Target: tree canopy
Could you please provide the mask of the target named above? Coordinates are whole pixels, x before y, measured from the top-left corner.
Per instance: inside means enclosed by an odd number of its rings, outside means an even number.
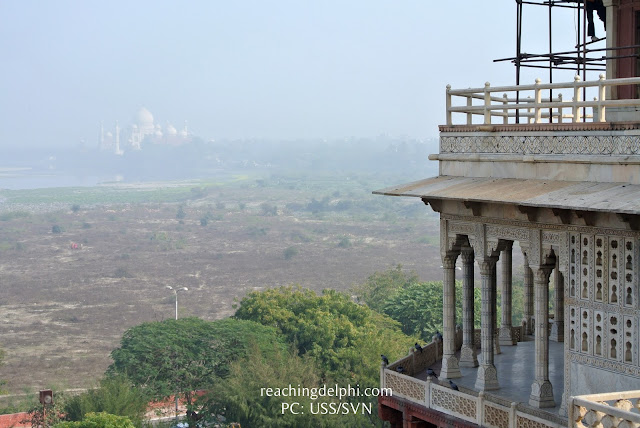
[[[419,282],[415,273],[405,273],[399,265],[384,272],[377,272],[370,276],[364,283],[354,287],[354,291],[361,300],[371,307],[387,315],[400,323],[405,334],[420,336],[424,341],[429,342],[436,331],[442,331],[443,298],[442,282]],[[519,325],[523,312],[523,291],[521,278],[513,278],[512,299],[512,319],[513,325]],[[462,285],[461,281],[456,281],[456,317],[458,323],[462,323]],[[475,327],[480,328],[480,288],[474,288]],[[497,299],[498,307],[497,318],[501,319],[501,293],[498,293]]]
[[[358,297],[371,308],[378,312],[383,313],[385,304],[388,299],[393,297],[401,290],[419,282],[418,275],[414,272],[407,272],[402,269],[402,265],[399,264],[383,272],[376,272],[368,277],[364,283],[355,286],[353,290]]]
[[[134,385],[142,386],[154,398],[166,397],[179,392],[184,393],[189,405],[191,401],[191,392],[200,389],[208,389],[220,378],[228,375],[230,363],[245,355],[248,351],[250,343],[256,343],[266,355],[287,348],[277,334],[276,329],[258,324],[254,322],[235,319],[225,319],[211,322],[196,318],[182,318],[184,319],[144,323],[127,330],[122,337],[120,347],[111,352],[113,363],[107,371],[108,375],[122,374],[127,376]]]
[[[321,296],[310,290],[295,286],[288,286],[250,293],[241,300],[235,316],[240,319],[252,320],[268,326],[273,326],[284,336],[286,341],[295,344],[300,355],[307,355],[313,358],[322,372],[323,377],[348,380],[357,379],[361,385],[376,386],[379,381],[380,354],[385,354],[392,358],[405,355],[415,342],[415,338],[406,336],[400,331],[399,324],[388,317],[378,313],[365,306],[356,304],[347,296],[334,290],[325,290]]]
[[[295,427],[300,426],[311,427],[350,426],[342,422],[337,425],[332,425],[325,415],[314,414],[309,411],[312,400],[307,396],[286,397],[263,394],[265,388],[281,388],[291,385],[295,387],[299,385],[309,388],[318,388],[322,384],[314,361],[309,357],[299,357],[296,351],[283,351],[274,356],[266,358],[258,347],[254,346],[247,356],[231,364],[230,375],[219,384],[206,398],[205,413],[211,424],[218,424],[220,415],[225,417],[227,421],[238,422],[241,426],[258,427]],[[290,411],[283,411],[283,403],[295,402],[301,404],[295,407],[296,415]],[[326,401],[326,397],[319,397],[318,401]]]

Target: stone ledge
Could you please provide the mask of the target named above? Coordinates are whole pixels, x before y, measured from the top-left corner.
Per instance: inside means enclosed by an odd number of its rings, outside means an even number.
[[[451,161],[474,162],[506,162],[547,163],[580,164],[631,165],[640,165],[640,155],[613,156],[609,155],[568,155],[562,154],[558,155],[548,154],[531,155],[513,154],[487,153],[445,153],[441,154],[433,154],[429,155],[428,159],[434,161]]]
[[[606,131],[610,130],[619,131],[640,129],[640,122],[634,121],[630,122],[591,122],[569,123],[555,123],[551,124],[547,123],[529,124],[512,124],[500,125],[496,124],[488,125],[481,124],[465,125],[439,125],[439,129],[441,133],[457,132],[514,132],[547,131]]]

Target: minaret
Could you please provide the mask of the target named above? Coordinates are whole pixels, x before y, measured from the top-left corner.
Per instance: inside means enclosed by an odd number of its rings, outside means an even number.
[[[100,128],[100,142],[99,140],[100,145],[100,149],[104,149],[104,130],[103,121],[101,121]]]
[[[186,136],[188,136],[188,129],[187,120],[185,120],[184,123],[183,135]]]
[[[115,154],[120,155],[124,154],[123,153],[120,148],[120,130],[119,126],[118,121],[116,121],[115,132]]]

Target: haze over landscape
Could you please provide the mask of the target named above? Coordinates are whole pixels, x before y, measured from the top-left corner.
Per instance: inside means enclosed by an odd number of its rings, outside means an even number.
[[[90,148],[97,144],[100,121],[110,126],[118,119],[122,127],[128,125],[140,107],[147,107],[161,124],[171,120],[179,127],[186,118],[195,134],[204,139],[290,139],[368,137],[386,134],[416,138],[433,138],[444,119],[444,91],[447,83],[455,87],[481,86],[489,77],[494,85],[513,84],[514,69],[506,63],[492,63],[489,58],[502,58],[514,55],[515,5],[498,2],[348,1],[305,2],[287,1],[268,2],[252,1],[226,2],[192,1],[185,3],[147,1],[98,3],[66,0],[58,2],[0,2],[0,52],[4,64],[0,71],[0,118],[0,148],[77,146],[82,140]],[[554,23],[554,39],[561,47],[572,43],[576,30],[565,24],[573,19],[569,16]],[[524,30],[536,34],[545,14],[544,8],[532,8],[527,12]],[[546,33],[528,38],[525,51],[547,52]],[[523,75],[523,81],[532,81],[543,73],[536,71]]]
[[[180,299],[180,318],[197,317],[213,324],[234,314],[239,301],[252,293],[297,283],[315,293],[336,289],[354,313],[365,309],[357,288],[383,271],[404,286],[411,282],[440,280],[439,217],[418,198],[394,198],[371,195],[376,189],[438,175],[438,162],[428,162],[428,154],[438,152],[438,125],[445,121],[445,87],[481,87],[489,78],[495,86],[513,84],[515,70],[509,62],[493,63],[490,59],[514,55],[515,6],[512,2],[350,1],[220,1],[52,2],[0,0],[0,267],[0,348],[7,356],[0,355],[0,377],[11,397],[0,401],[0,410],[15,410],[13,399],[45,387],[56,389],[91,388],[103,377],[124,334],[139,324],[174,319],[174,296],[165,286],[190,288]],[[399,320],[371,312],[376,328],[394,330],[409,344],[429,338],[433,330],[401,331]],[[572,13],[554,23],[555,39],[559,45],[573,44]],[[524,31],[537,32],[536,23],[545,22],[545,9],[531,9]],[[528,38],[527,50],[546,52],[546,35]],[[376,374],[380,350],[375,347],[365,368]],[[531,82],[543,73],[525,70],[521,80]],[[376,377],[365,374],[363,384]],[[393,347],[390,359],[401,353]],[[332,379],[325,371],[318,379]]]

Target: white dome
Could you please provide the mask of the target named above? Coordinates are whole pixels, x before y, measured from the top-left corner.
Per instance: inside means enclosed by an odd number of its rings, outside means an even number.
[[[155,136],[159,138],[163,136],[163,133],[158,129],[157,131],[156,129]]]
[[[138,112],[136,116],[136,123],[140,125],[141,127],[144,126],[153,126],[154,119],[152,114],[145,108],[143,106]]]
[[[174,125],[168,124],[166,128],[166,131],[168,135],[172,135],[173,136],[177,135],[177,131],[175,127],[173,126]]]
[[[108,138],[110,138],[114,135],[112,133],[108,131],[106,134],[107,139]]]

